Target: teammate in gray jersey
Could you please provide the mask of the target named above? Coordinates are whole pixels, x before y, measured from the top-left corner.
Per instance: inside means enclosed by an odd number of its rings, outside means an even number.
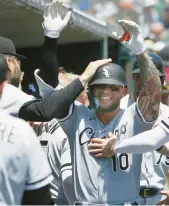
[[[148,205],[154,205],[158,203],[163,198],[161,193],[160,192],[164,187],[166,183],[166,176],[168,175],[169,169],[169,163],[168,159],[169,157],[165,156],[163,156],[154,150],[153,152],[144,153],[143,156],[142,165],[141,169],[142,169],[140,185],[140,196],[144,198],[145,200],[145,204]],[[133,71],[134,86],[135,90],[133,95],[131,94],[123,98],[123,100],[121,103],[121,108],[126,109],[126,105],[130,106],[134,100],[136,101],[140,92],[140,70],[136,61],[135,60]],[[161,80],[161,83],[163,86],[164,82],[164,66],[161,57],[156,54],[152,53],[149,53],[150,58],[151,57],[154,64],[158,70],[159,72],[159,76]],[[161,107],[164,107],[165,114],[169,112],[169,108],[164,105],[161,102]]]
[[[72,179],[72,167],[69,144],[67,136],[64,132],[60,126],[59,122],[55,119],[54,119],[48,123],[49,130],[47,132],[43,132],[39,139],[47,157],[50,165],[53,171],[54,179],[50,185],[50,189],[53,201],[57,205],[66,205],[70,204],[71,206],[75,202],[73,190]],[[51,26],[51,21],[55,27],[56,31],[52,33],[52,39],[55,32],[57,39],[58,39],[61,32],[67,24],[65,24],[65,20],[61,18],[60,14],[61,12],[61,5],[55,4],[51,4],[51,8],[46,6],[44,18],[44,30],[45,30]],[[59,82],[62,86],[66,87],[70,82],[69,78],[70,74],[64,73],[59,73]],[[47,96],[50,92],[50,88],[46,89],[40,88],[40,93],[42,97]],[[55,10],[58,6],[55,16],[54,15],[52,19],[49,11],[48,13],[49,8],[52,10],[53,6]],[[39,73],[39,68],[35,72],[35,77],[38,83],[42,82],[38,75]],[[50,32],[44,34],[50,37]],[[56,49],[57,44],[53,45]],[[60,87],[56,89],[64,88],[60,86]],[[71,74],[71,78],[72,78],[73,74]],[[78,77],[74,77],[72,80]],[[56,53],[53,54],[56,55]],[[50,73],[50,71],[47,72]],[[70,19],[70,14],[69,17]]]
[[[49,124],[49,131],[47,132],[43,132],[43,133],[39,138],[40,141],[46,155],[53,172],[54,178],[50,186],[51,195],[53,200],[56,205],[64,205],[73,204],[75,200],[74,197],[72,182],[72,165],[71,160],[70,149],[68,140],[67,136],[64,132],[60,126],[59,122],[57,120],[53,120],[47,124]]]
[[[97,204],[116,204],[135,203],[135,200],[138,198],[140,185],[139,178],[140,180],[141,160],[141,155],[119,154],[111,158],[105,154],[100,154],[96,140],[94,137],[98,137],[105,140],[105,148],[111,143],[111,139],[105,138],[110,131],[114,131],[120,141],[139,133],[152,128],[153,123],[146,124],[139,115],[138,111],[140,112],[146,121],[150,122],[158,117],[160,99],[158,93],[161,88],[157,70],[149,57],[145,51],[145,48],[139,27],[133,22],[124,20],[119,22],[125,32],[123,36],[119,39],[119,34],[115,31],[112,35],[121,41],[123,45],[131,49],[136,56],[141,70],[142,79],[144,86],[137,103],[125,111],[119,109],[121,99],[125,90],[123,86],[127,84],[124,79],[125,75],[123,69],[119,66],[115,64],[108,64],[99,68],[96,73],[93,80],[90,84],[90,88],[93,95],[98,103],[98,107],[97,111],[91,111],[82,105],[74,105],[73,114],[68,117],[65,121],[61,122],[62,127],[69,138],[73,163],[73,170],[74,188],[76,199],[76,205],[88,204],[92,203]],[[85,79],[86,71],[96,70],[99,66],[97,61],[89,64],[89,65],[80,79],[83,83],[83,85],[87,83],[88,78]],[[152,88],[150,83],[153,81],[155,83]],[[108,158],[96,158],[104,156]],[[102,82],[97,81],[101,78]],[[142,107],[144,102],[145,109]],[[152,111],[151,106],[155,109]]]
[[[14,118],[10,116],[4,111],[0,109],[0,189],[0,204],[3,205],[22,205],[20,204],[33,205],[31,204],[37,205],[52,204],[51,199],[49,191],[49,184],[53,179],[52,173],[48,163],[44,159],[45,159],[43,151],[31,127],[21,120]],[[6,82],[7,72],[6,68],[7,68],[5,57],[1,53],[0,58],[0,94],[3,95],[3,89]],[[43,159],[43,164],[41,161]]]

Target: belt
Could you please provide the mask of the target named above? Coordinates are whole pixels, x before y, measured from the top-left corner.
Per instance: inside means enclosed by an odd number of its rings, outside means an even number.
[[[81,206],[86,205],[102,205],[103,206],[104,204],[104,202],[103,204],[99,204],[87,202],[83,202],[77,201],[73,204],[76,205],[83,205]],[[137,202],[133,202],[133,203],[130,204],[132,205],[138,205],[138,203]],[[112,204],[106,204],[104,205],[109,206]],[[121,204],[119,205],[123,205],[125,204]],[[116,205],[117,205],[117,204],[116,203]]]
[[[158,194],[159,192],[160,191],[156,188],[140,188],[140,191],[139,195],[144,198],[152,197]]]

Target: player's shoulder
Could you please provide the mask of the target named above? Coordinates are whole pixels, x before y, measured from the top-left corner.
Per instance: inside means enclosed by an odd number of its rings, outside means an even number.
[[[30,101],[34,99],[34,97],[25,93],[19,89],[10,84],[6,84],[4,87],[3,93],[1,97],[0,106],[1,109],[4,109],[8,111],[8,113],[14,116],[17,116],[19,110],[22,105],[26,102]]]
[[[134,115],[137,111],[136,108],[137,110],[136,105],[136,103],[131,104],[129,107],[127,107],[124,112],[126,114]]]
[[[120,102],[120,108],[122,109],[126,109],[134,103],[134,100],[132,99],[130,94],[128,94],[122,98]]]
[[[160,113],[166,116],[167,114],[167,112],[169,112],[169,106],[166,105],[162,103],[160,103]],[[168,113],[168,114],[169,114],[169,113]]]
[[[11,129],[13,132],[13,138],[21,141],[25,141],[25,139],[32,139],[32,137],[36,136],[33,130],[24,120],[14,117],[13,117],[7,113],[8,112],[0,109],[0,125],[5,126],[5,128]]]

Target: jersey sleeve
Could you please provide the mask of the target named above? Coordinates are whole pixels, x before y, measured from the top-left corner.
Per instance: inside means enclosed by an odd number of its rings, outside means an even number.
[[[160,127],[163,128],[169,135],[169,117],[167,117],[162,120],[161,121],[159,124]]]
[[[34,132],[30,127],[28,130],[29,131],[25,131],[27,134],[27,139],[26,144],[28,163],[28,171],[26,185],[25,189],[28,190],[35,190],[45,186],[46,185],[50,183],[53,179],[53,177],[51,169],[48,163],[42,148]]]
[[[67,178],[64,176],[64,171],[66,170],[70,170],[71,174],[72,172],[72,166],[71,155],[70,151],[69,140],[67,139],[65,139],[62,145],[61,161],[61,169],[62,179],[63,179]]]

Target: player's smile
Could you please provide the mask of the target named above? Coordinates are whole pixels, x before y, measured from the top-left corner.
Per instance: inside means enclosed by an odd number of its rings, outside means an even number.
[[[105,100],[111,100],[113,98],[101,96],[100,99]]]

